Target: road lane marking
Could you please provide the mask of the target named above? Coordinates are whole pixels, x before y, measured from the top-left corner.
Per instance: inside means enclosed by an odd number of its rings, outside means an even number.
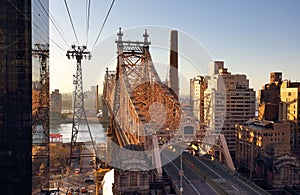
[[[197,189],[188,178],[184,175],[183,176],[188,182],[196,192],[198,194],[196,195],[200,195],[199,191]],[[169,157],[165,154],[164,154],[169,160],[175,168],[179,171],[179,169],[177,167]]]
[[[231,185],[236,191],[240,191],[238,188],[233,185]]]
[[[196,159],[203,165],[211,171],[217,176],[221,179],[226,180],[224,178],[215,171],[208,166],[197,158],[195,156],[194,158]]]
[[[253,191],[258,194],[262,194],[260,193],[252,187],[249,185],[245,183],[245,182],[238,178],[236,178],[238,182],[242,183],[243,185],[247,187]],[[209,167],[197,158],[195,157],[198,161],[204,165],[209,169],[212,171],[225,181],[226,180],[222,177]],[[235,181],[234,183],[236,183]]]

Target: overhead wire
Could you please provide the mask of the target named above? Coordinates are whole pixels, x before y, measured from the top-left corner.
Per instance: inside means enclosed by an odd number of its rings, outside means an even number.
[[[65,52],[66,50],[53,40],[49,37],[49,34],[47,34],[43,31],[34,23],[32,23],[33,26],[42,33],[47,36],[48,36],[49,40],[53,42],[55,45],[63,51]],[[26,20],[31,21],[30,18],[27,17],[23,12],[24,11],[22,11],[10,0],[8,0],[9,3],[14,6],[16,10],[20,12],[24,17]]]
[[[110,13],[115,2],[115,0],[113,0],[108,11],[106,16],[101,27],[96,39],[93,45],[92,50],[93,50],[101,34],[103,30],[105,25]]]
[[[72,19],[69,9],[68,5],[66,1],[67,0],[64,0],[67,12],[68,12],[69,18],[70,21],[72,26],[73,32],[75,36],[77,43],[78,45],[79,43],[78,38],[76,33],[74,25]]]
[[[86,9],[86,19],[87,19],[86,23],[87,27],[86,32],[87,39],[86,40],[86,47],[88,44],[89,32],[90,18],[90,8],[91,4],[90,0],[85,1],[87,2]]]
[[[50,19],[55,28],[62,38],[67,46],[68,47],[70,45],[68,41],[66,40],[65,36],[62,31],[58,24],[57,24],[55,20],[46,9],[43,4],[42,4],[40,0],[38,0],[39,3],[47,15]]]
[[[42,1],[38,0],[39,4],[41,5],[43,9],[50,19],[55,28],[67,46],[69,46],[69,42],[67,40],[65,35],[58,24],[57,23],[52,15],[47,11],[45,7],[41,2]],[[111,11],[115,2],[115,0],[113,0],[111,4],[104,20],[98,34],[96,39],[93,45],[92,50],[93,50],[98,41],[101,34],[102,33],[107,21]],[[77,43],[79,43],[78,38],[76,33],[75,28],[71,15],[68,4],[66,0],[64,0],[64,1],[71,25],[72,25],[72,29]],[[90,0],[87,0],[86,9],[87,7],[87,30],[86,28],[87,37],[86,46],[88,43],[88,36],[90,25],[90,8],[91,4]],[[31,19],[27,17],[11,0],[7,0],[27,19],[25,20],[29,20]],[[61,45],[57,43],[47,35],[50,41],[55,44],[58,48],[65,52],[66,51]],[[44,34],[46,35],[46,33],[41,30],[37,25],[33,23],[33,26],[38,30]]]

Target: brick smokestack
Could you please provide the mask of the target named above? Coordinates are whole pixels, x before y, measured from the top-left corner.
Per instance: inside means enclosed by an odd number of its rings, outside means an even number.
[[[176,94],[179,98],[179,87],[178,68],[178,31],[174,30],[172,30],[170,36],[170,59],[169,78],[169,86]]]

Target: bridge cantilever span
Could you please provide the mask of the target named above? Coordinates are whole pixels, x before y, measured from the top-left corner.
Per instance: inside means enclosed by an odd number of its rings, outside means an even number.
[[[151,154],[152,164],[156,167],[161,167],[161,163],[157,136],[152,136],[157,132],[164,132],[169,135],[169,130],[176,130],[180,127],[181,109],[177,94],[161,81],[153,63],[149,49],[151,43],[148,39],[149,36],[146,30],[143,35],[144,41],[123,41],[123,34],[120,28],[116,42],[117,46],[117,62],[116,71],[106,71],[103,92],[103,99],[107,108],[108,114],[110,118],[110,124],[108,130],[108,134],[115,136],[120,147],[132,144],[141,146],[146,150],[152,150],[155,152]],[[162,176],[161,168],[155,171]]]
[[[152,143],[148,142],[151,132],[149,135],[149,128],[153,132],[161,130],[168,131],[168,129],[178,129],[180,122],[181,110],[177,95],[167,86],[162,83],[152,61],[149,49],[150,43],[148,40],[149,35],[146,31],[144,35],[144,41],[122,41],[123,34],[120,29],[116,42],[118,51],[116,72],[106,72],[104,84],[104,100],[108,109],[111,121],[110,129],[112,133],[116,135],[118,141],[121,146],[128,144],[137,144],[149,149],[153,148]],[[156,118],[166,118],[162,125]],[[155,112],[155,109],[164,109],[166,112]],[[165,116],[158,115],[163,113]]]

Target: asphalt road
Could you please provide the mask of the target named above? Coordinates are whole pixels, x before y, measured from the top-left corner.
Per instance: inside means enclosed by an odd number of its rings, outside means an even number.
[[[231,171],[218,163],[206,158],[202,157],[196,157],[186,152],[183,152],[182,159],[184,173],[183,186],[183,194],[240,194],[269,194],[251,182],[239,178],[239,174],[235,172]],[[165,150],[162,154],[162,160],[171,161],[170,163],[164,166],[164,168],[168,174],[172,177],[174,181],[180,185],[178,181],[179,180],[180,158],[180,154],[169,150]],[[178,158],[175,158],[177,154]],[[174,159],[172,162],[170,159]]]
[[[183,194],[195,195],[204,194],[217,194],[204,180],[203,178],[202,178],[194,172],[193,167],[189,166],[183,159],[183,168],[184,174],[182,177],[182,182]],[[167,164],[163,167],[166,172],[172,179],[177,184],[179,190],[180,188],[180,178],[179,174],[180,168],[180,158],[175,158],[174,154],[168,152],[164,153],[163,151],[162,155],[162,159],[163,161],[167,161],[171,162]]]

